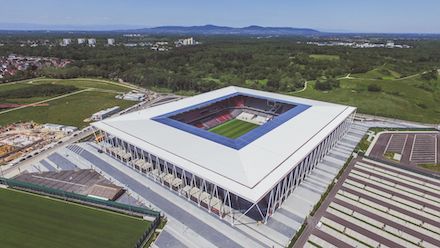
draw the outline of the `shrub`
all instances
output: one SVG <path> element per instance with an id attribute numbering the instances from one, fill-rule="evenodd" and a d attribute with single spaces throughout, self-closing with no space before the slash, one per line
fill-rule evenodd
<path id="1" fill-rule="evenodd" d="M 373 92 L 381 92 L 382 90 L 381 86 L 376 84 L 372 84 L 368 85 L 368 91 Z"/>
<path id="2" fill-rule="evenodd" d="M 321 80 L 316 81 L 315 85 L 315 89 L 318 90 L 325 91 L 330 90 L 334 88 L 339 88 L 340 86 L 340 82 L 337 80 L 333 79 L 329 79 L 325 81 L 319 81 Z"/>
<path id="3" fill-rule="evenodd" d="M 330 83 L 327 82 L 329 81 L 320 82 L 322 81 L 316 81 L 315 85 L 315 89 L 318 90 L 322 91 L 331 90 L 332 88 Z"/>
<path id="4" fill-rule="evenodd" d="M 433 70 L 422 74 L 421 77 L 422 79 L 426 81 L 437 80 L 438 78 L 438 74 L 437 70 Z"/>

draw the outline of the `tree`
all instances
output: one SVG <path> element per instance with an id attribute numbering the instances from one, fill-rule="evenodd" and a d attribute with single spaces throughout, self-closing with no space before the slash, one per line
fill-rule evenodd
<path id="1" fill-rule="evenodd" d="M 334 79 L 328 79 L 324 81 L 317 80 L 315 84 L 315 89 L 323 91 L 327 91 L 332 89 L 334 88 L 338 88 L 340 87 L 340 83 L 338 80 Z"/>
<path id="2" fill-rule="evenodd" d="M 438 74 L 437 70 L 433 70 L 422 74 L 421 77 L 422 79 L 426 81 L 437 80 L 438 78 Z"/>
<path id="3" fill-rule="evenodd" d="M 323 81 L 317 80 L 315 84 L 315 88 L 316 90 L 325 91 L 331 90 L 332 88 L 331 84 L 327 81 Z"/>

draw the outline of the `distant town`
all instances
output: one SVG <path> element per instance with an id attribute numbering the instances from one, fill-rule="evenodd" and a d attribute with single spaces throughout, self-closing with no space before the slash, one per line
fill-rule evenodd
<path id="1" fill-rule="evenodd" d="M 62 68 L 69 64 L 72 61 L 65 59 L 53 58 L 39 57 L 27 56 L 23 56 L 12 54 L 6 57 L 0 57 L 0 79 L 1 79 L 7 76 L 11 76 L 15 75 L 19 71 L 25 71 L 30 69 L 35 70 L 47 66 Z"/>
<path id="2" fill-rule="evenodd" d="M 397 44 L 396 45 L 394 41 L 388 41 L 384 43 L 378 43 L 367 41 L 310 41 L 305 44 L 311 45 L 322 46 L 341 46 L 355 48 L 403 48 L 407 49 L 412 47 L 411 46 L 403 44 Z"/>

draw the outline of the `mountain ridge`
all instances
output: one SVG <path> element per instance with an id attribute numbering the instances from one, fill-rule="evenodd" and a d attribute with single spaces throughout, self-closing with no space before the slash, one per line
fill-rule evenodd
<path id="1" fill-rule="evenodd" d="M 256 25 L 252 25 L 244 27 L 237 27 L 221 26 L 209 24 L 205 25 L 186 26 L 174 25 L 151 27 L 143 27 L 140 25 L 135 26 L 125 25 L 54 25 L 38 24 L 16 23 L 0 23 L 0 31 L 34 31 L 75 32 L 100 32 L 132 32 L 144 34 L 169 34 L 202 35 L 317 35 L 321 33 L 317 30 L 308 28 L 280 27 L 265 27 Z"/>
<path id="2" fill-rule="evenodd" d="M 265 27 L 256 25 L 252 25 L 244 27 L 238 27 L 218 26 L 210 24 L 199 26 L 161 26 L 157 27 L 132 30 L 133 31 L 141 33 L 164 34 L 181 34 L 212 35 L 282 35 L 319 35 L 321 32 L 317 30 L 309 28 L 280 27 Z"/>

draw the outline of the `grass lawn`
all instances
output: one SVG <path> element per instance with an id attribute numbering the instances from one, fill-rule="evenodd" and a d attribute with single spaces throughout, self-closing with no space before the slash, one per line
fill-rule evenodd
<path id="1" fill-rule="evenodd" d="M 117 84 L 111 81 L 98 79 L 88 79 L 84 78 L 72 79 L 56 79 L 40 78 L 32 79 L 23 81 L 8 83 L 0 84 L 0 91 L 13 89 L 17 89 L 27 87 L 30 85 L 41 84 L 51 84 L 68 85 L 72 85 L 80 89 L 90 88 L 94 88 L 106 90 L 112 90 L 116 91 L 125 92 L 130 91 L 131 89 L 121 85 L 117 85 Z"/>
<path id="2" fill-rule="evenodd" d="M 302 92 L 292 94 L 296 96 L 331 102 L 344 104 L 357 107 L 359 112 L 369 114 L 426 123 L 440 123 L 440 79 L 429 83 L 429 85 L 418 77 L 399 80 L 392 80 L 384 79 L 380 80 L 362 79 L 344 79 L 340 80 L 340 88 L 333 89 L 329 91 L 319 91 L 314 89 L 314 82 L 310 82 L 306 90 Z M 368 86 L 373 83 L 378 85 L 382 88 L 382 92 L 371 92 L 367 90 Z M 423 89 L 427 86 L 431 87 L 428 89 Z"/>
<path id="3" fill-rule="evenodd" d="M 118 85 L 110 81 L 95 79 L 69 79 L 65 80 L 55 79 L 32 79 L 34 80 L 23 81 L 15 83 L 0 84 L 0 91 L 6 91 L 19 89 L 23 89 L 32 85 L 45 84 L 72 85 L 76 87 L 80 90 L 90 89 L 93 91 L 85 92 L 63 98 L 47 102 L 50 106 L 29 107 L 13 111 L 6 113 L 0 114 L 0 125 L 8 124 L 19 121 L 34 121 L 38 123 L 53 123 L 77 126 L 81 128 L 88 124 L 82 121 L 89 117 L 94 113 L 100 110 L 110 107 L 119 106 L 123 109 L 135 104 L 136 102 L 121 100 L 113 98 L 120 92 L 127 92 L 131 90 L 123 85 Z M 17 99 L 3 99 L 3 103 L 7 103 L 28 104 L 50 99 L 57 96 L 37 97 Z"/>
<path id="4" fill-rule="evenodd" d="M 367 79 L 374 79 L 391 80 L 400 78 L 401 76 L 399 73 L 390 69 L 385 66 L 381 66 L 381 67 L 371 70 L 365 73 L 359 74 L 354 74 L 350 75 L 353 77 L 357 77 Z"/>
<path id="5" fill-rule="evenodd" d="M 83 120 L 89 117 L 94 113 L 100 110 L 110 107 L 119 106 L 123 109 L 133 105 L 137 102 L 115 99 L 115 93 L 89 91 L 48 102 L 49 106 L 45 106 L 29 107 L 2 114 L 0 114 L 0 125 L 3 125 L 20 121 L 34 121 L 38 123 L 53 123 L 76 126 L 81 128 L 87 125 Z"/>
<path id="6" fill-rule="evenodd" d="M 115 213 L 81 206 L 30 194 L 12 190 L 0 189 L 0 241 L 1 247 L 8 248 L 22 247 L 35 248 L 39 247 L 52 248 L 66 247 L 75 248 L 107 248 L 132 247 L 149 225 L 149 222 Z"/>
<path id="7" fill-rule="evenodd" d="M 229 138 L 234 139 L 239 137 L 243 135 L 253 129 L 257 127 L 259 125 L 236 119 L 233 119 L 215 127 L 209 130 L 209 131 Z"/>
<path id="8" fill-rule="evenodd" d="M 341 58 L 337 55 L 333 55 L 319 54 L 312 54 L 308 56 L 310 57 L 310 58 L 318 60 L 338 60 Z"/>
<path id="9" fill-rule="evenodd" d="M 420 165 L 417 165 L 420 167 L 436 172 L 440 173 L 440 164 L 424 164 Z"/>

